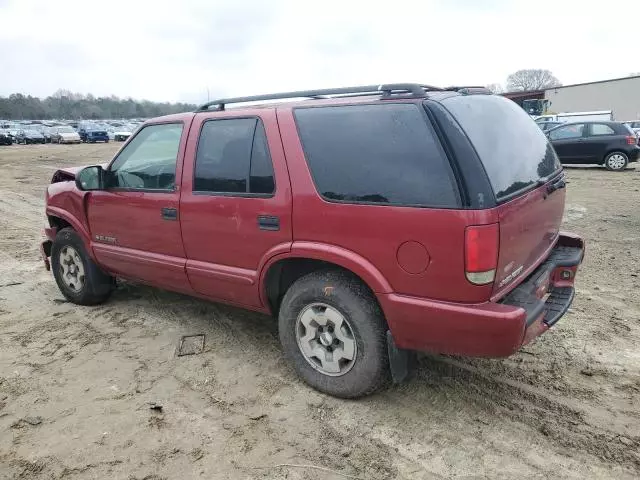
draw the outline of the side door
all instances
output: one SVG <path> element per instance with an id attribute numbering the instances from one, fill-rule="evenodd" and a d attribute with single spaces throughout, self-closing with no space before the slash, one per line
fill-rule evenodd
<path id="1" fill-rule="evenodd" d="M 562 163 L 583 163 L 585 126 L 584 124 L 569 124 L 550 130 L 548 133 L 549 138 L 556 152 Z"/>
<path id="2" fill-rule="evenodd" d="M 180 201 L 180 219 L 187 261 L 186 270 L 193 289 L 200 294 L 229 303 L 260 308 L 259 274 L 261 264 L 272 255 L 290 250 L 292 239 L 291 210 L 291 188 L 275 111 L 259 109 L 232 116 L 227 112 L 198 114 L 194 120 L 186 153 L 182 195 Z"/>
<path id="3" fill-rule="evenodd" d="M 606 124 L 597 123 L 587 124 L 587 136 L 585 139 L 585 147 L 590 163 L 602 163 L 609 146 L 619 138 L 621 138 L 612 127 Z"/>
<path id="4" fill-rule="evenodd" d="M 188 293 L 192 291 L 185 273 L 185 257 L 178 214 L 183 154 L 189 125 L 180 122 L 145 125 L 117 155 L 106 170 L 105 190 L 91 192 L 88 196 L 86 209 L 95 256 L 101 266 L 114 274 L 172 290 Z"/>

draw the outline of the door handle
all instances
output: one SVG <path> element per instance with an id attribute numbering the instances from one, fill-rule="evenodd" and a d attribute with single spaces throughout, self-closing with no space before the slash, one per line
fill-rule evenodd
<path id="1" fill-rule="evenodd" d="M 161 209 L 162 218 L 166 220 L 170 220 L 175 221 L 178 219 L 178 212 L 176 208 L 169 208 L 165 207 Z"/>
<path id="2" fill-rule="evenodd" d="M 259 230 L 275 231 L 279 231 L 280 227 L 279 218 L 275 216 L 260 215 L 257 218 Z"/>

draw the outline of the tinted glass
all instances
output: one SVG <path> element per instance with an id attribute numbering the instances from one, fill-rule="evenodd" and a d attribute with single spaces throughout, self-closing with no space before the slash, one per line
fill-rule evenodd
<path id="1" fill-rule="evenodd" d="M 296 109 L 295 115 L 308 164 L 318 191 L 325 198 L 339 201 L 451 207 L 457 205 L 457 196 L 453 187 L 449 163 L 418 106 L 413 104 L 380 104 Z"/>
<path id="2" fill-rule="evenodd" d="M 254 193 L 269 194 L 274 192 L 274 180 L 272 166 L 263 125 L 256 118 L 244 119 L 213 120 L 205 122 L 202 128 L 197 150 L 194 185 L 194 191 L 226 193 Z"/>
<path id="3" fill-rule="evenodd" d="M 559 140 L 579 138 L 583 136 L 583 133 L 585 125 L 583 124 L 571 124 L 566 126 L 557 128 L 549 132 L 549 138 L 552 140 Z"/>
<path id="4" fill-rule="evenodd" d="M 175 178 L 176 162 L 183 124 L 174 124 L 150 125 L 142 129 L 120 153 L 110 168 L 109 185 L 113 187 L 136 189 L 148 189 L 171 190 L 175 187 Z"/>
<path id="5" fill-rule="evenodd" d="M 615 135 L 615 131 L 609 126 L 605 124 L 592 124 L 591 127 L 591 135 L 597 136 L 600 135 Z"/>
<path id="6" fill-rule="evenodd" d="M 553 173 L 561 167 L 554 150 L 544 134 L 527 113 L 514 102 L 503 97 L 495 95 L 470 95 L 445 98 L 442 103 L 458 121 L 474 146 L 483 164 L 498 199 L 536 184 L 537 180 Z"/>
<path id="7" fill-rule="evenodd" d="M 266 134 L 262 123 L 258 122 L 256 126 L 255 137 L 253 143 L 253 148 L 251 157 L 250 180 L 250 193 L 270 194 L 273 193 L 275 189 L 273 168 L 268 148 Z"/>

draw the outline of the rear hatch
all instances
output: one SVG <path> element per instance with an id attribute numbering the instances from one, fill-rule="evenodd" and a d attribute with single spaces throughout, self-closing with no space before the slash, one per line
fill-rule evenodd
<path id="1" fill-rule="evenodd" d="M 557 238 L 564 210 L 565 192 L 562 168 L 553 148 L 544 134 L 527 113 L 511 100 L 495 95 L 472 95 L 448 97 L 441 102 L 457 120 L 474 146 L 493 188 L 498 205 L 497 210 L 499 221 L 499 251 L 493 290 L 493 299 L 500 298 L 516 286 L 538 265 L 547 257 Z"/>

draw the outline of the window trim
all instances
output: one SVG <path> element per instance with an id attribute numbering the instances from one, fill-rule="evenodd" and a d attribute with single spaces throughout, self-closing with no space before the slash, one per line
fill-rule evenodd
<path id="1" fill-rule="evenodd" d="M 139 135 L 145 128 L 153 126 L 174 124 L 175 125 L 182 125 L 182 131 L 178 147 L 178 151 L 176 155 L 176 178 L 177 174 L 178 158 L 180 154 L 180 146 L 183 140 L 184 134 L 184 120 L 179 120 L 177 121 L 167 121 L 154 123 L 144 124 L 134 132 L 120 150 L 118 151 L 105 170 L 106 175 L 110 175 L 112 171 L 111 168 L 113 164 L 125 149 L 137 135 Z M 178 186 L 174 181 L 174 187 L 171 189 L 143 188 L 121 187 L 113 187 L 105 188 L 105 191 L 112 192 L 133 192 L 156 193 L 174 193 L 179 191 Z"/>
<path id="2" fill-rule="evenodd" d="M 246 198 L 274 198 L 277 192 L 277 182 L 274 163 L 270 148 L 268 142 L 269 137 L 263 121 L 261 117 L 257 115 L 243 115 L 239 116 L 211 117 L 203 120 L 200 126 L 197 139 L 193 162 L 192 183 L 191 193 L 194 195 L 207 196 L 233 197 Z M 250 178 L 253 153 L 253 147 L 255 140 L 255 136 L 258 124 L 261 124 L 265 135 L 266 144 L 273 173 L 274 188 L 272 193 L 234 192 L 220 192 L 205 190 L 195 190 L 198 151 L 203 129 L 206 123 L 210 122 L 230 120 L 241 120 L 243 119 L 255 119 L 257 122 L 254 128 L 251 145 L 252 145 L 249 161 L 249 169 L 246 176 L 248 188 L 250 188 Z"/>
<path id="3" fill-rule="evenodd" d="M 585 138 L 589 135 L 586 135 L 587 131 L 590 131 L 588 124 L 584 123 L 576 122 L 578 123 L 570 123 L 566 125 L 558 126 L 557 128 L 553 128 L 549 133 L 549 139 L 552 143 L 554 141 L 573 140 L 581 138 Z M 559 138 L 554 139 L 551 137 L 553 132 L 564 129 L 575 125 L 582 125 L 583 127 L 582 131 L 580 136 L 573 137 Z"/>
<path id="4" fill-rule="evenodd" d="M 609 136 L 620 135 L 613 127 L 605 123 L 592 123 L 588 124 L 589 127 L 587 137 L 604 137 Z M 611 133 L 601 134 L 596 134 L 592 132 L 594 132 L 594 128 L 592 127 L 599 126 L 597 125 L 608 127 L 611 131 Z"/>
<path id="5" fill-rule="evenodd" d="M 312 179 L 312 184 L 319 198 L 327 203 L 353 205 L 362 205 L 396 207 L 421 208 L 432 209 L 455 210 L 464 209 L 457 179 L 449 158 L 440 138 L 424 108 L 421 108 L 422 103 L 414 101 L 385 101 L 385 103 L 359 103 L 339 104 L 317 105 L 301 106 L 292 108 L 291 113 L 293 117 L 296 128 L 297 137 L 304 155 L 304 161 Z M 300 127 L 294 111 L 298 110 L 320 108 L 327 108 L 361 106 L 395 105 L 393 104 L 413 105 L 417 108 L 433 138 L 445 161 L 445 166 L 454 195 L 456 204 L 451 206 L 433 205 L 404 203 L 386 202 L 376 202 L 352 200 L 341 200 L 329 198 L 323 195 L 319 190 L 315 176 L 307 158 L 309 158 L 300 133 Z"/>

